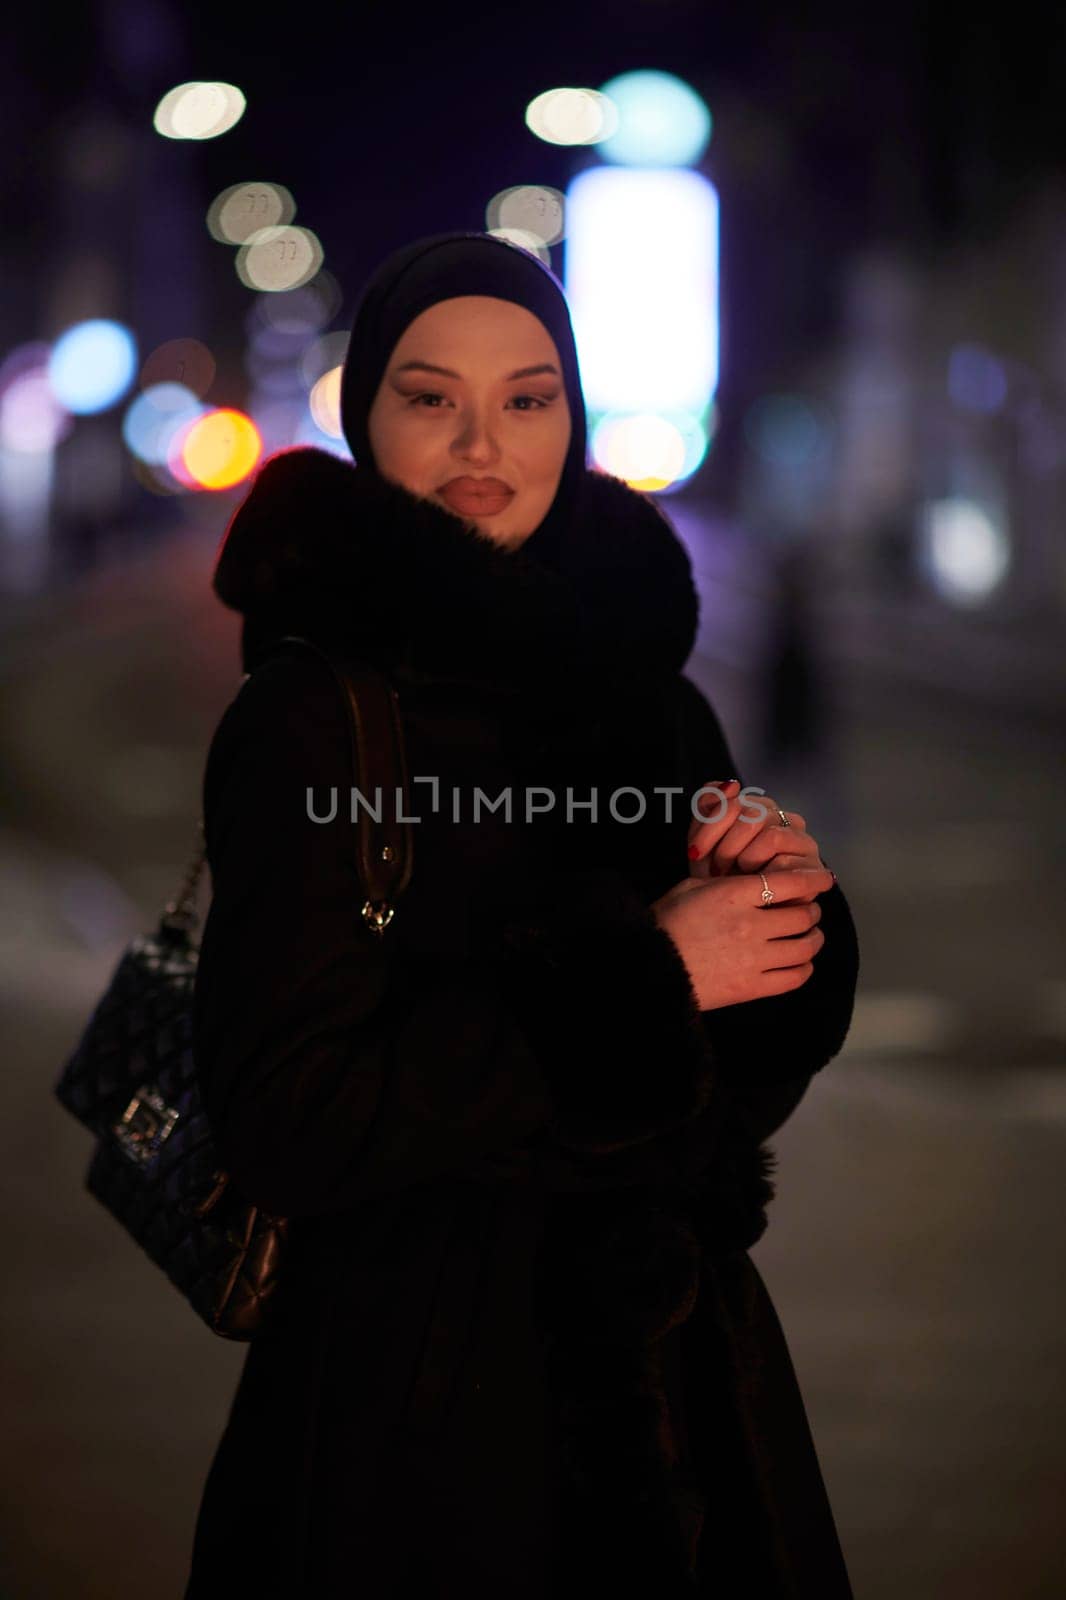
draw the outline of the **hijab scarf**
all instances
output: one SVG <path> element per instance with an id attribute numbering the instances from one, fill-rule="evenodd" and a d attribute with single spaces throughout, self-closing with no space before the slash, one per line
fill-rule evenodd
<path id="1" fill-rule="evenodd" d="M 369 412 L 391 354 L 406 328 L 421 312 L 440 301 L 460 296 L 485 295 L 518 303 L 538 317 L 552 337 L 558 352 L 571 418 L 571 437 L 556 495 L 542 522 L 519 548 L 549 565 L 562 545 L 575 510 L 586 459 L 587 439 L 586 418 L 575 339 L 562 285 L 551 270 L 530 253 L 493 235 L 470 231 L 456 231 L 421 238 L 395 251 L 380 264 L 363 290 L 356 312 L 341 381 L 341 426 L 359 470 L 377 474 L 368 429 Z"/>

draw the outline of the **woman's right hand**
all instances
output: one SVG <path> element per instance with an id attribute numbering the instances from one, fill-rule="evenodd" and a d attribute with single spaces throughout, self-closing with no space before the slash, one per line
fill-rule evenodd
<path id="1" fill-rule="evenodd" d="M 764 874 L 775 900 L 764 906 L 762 876 L 756 873 L 710 879 L 687 877 L 650 906 L 658 923 L 671 936 L 688 969 L 701 1012 L 799 989 L 811 975 L 813 958 L 825 940 L 817 924 L 822 912 L 814 897 L 832 887 L 834 877 L 828 868 L 800 868 Z"/>

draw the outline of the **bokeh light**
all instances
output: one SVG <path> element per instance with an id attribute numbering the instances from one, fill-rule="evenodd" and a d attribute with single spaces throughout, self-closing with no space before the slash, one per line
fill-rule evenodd
<path id="1" fill-rule="evenodd" d="M 308 229 L 288 225 L 258 229 L 239 250 L 236 259 L 236 270 L 247 287 L 264 292 L 289 291 L 308 283 L 318 271 L 323 261 L 323 249 L 316 235 Z"/>
<path id="2" fill-rule="evenodd" d="M 519 229 L 529 233 L 545 245 L 556 243 L 564 237 L 565 197 L 561 191 L 541 185 L 516 185 L 499 192 L 489 202 L 486 208 L 486 221 L 487 231 Z"/>
<path id="3" fill-rule="evenodd" d="M 491 236 L 500 239 L 534 255 L 546 265 L 551 266 L 550 250 L 536 235 L 526 230 L 515 228 L 495 228 L 487 230 Z"/>
<path id="4" fill-rule="evenodd" d="M 562 87 L 548 90 L 535 97 L 526 108 L 525 121 L 530 130 L 543 141 L 558 145 L 586 145 L 599 143 L 612 135 L 619 125 L 618 109 L 606 94 L 592 89 Z"/>
<path id="5" fill-rule="evenodd" d="M 54 344 L 48 364 L 48 375 L 57 401 L 67 410 L 76 414 L 93 414 L 106 410 L 120 399 L 132 382 L 137 369 L 138 356 L 136 342 L 130 330 L 118 323 L 107 319 L 91 319 L 69 327 Z"/>
<path id="6" fill-rule="evenodd" d="M 305 350 L 300 365 L 301 375 L 306 386 L 310 389 L 321 376 L 334 367 L 343 366 L 350 341 L 350 330 L 338 330 L 327 334 L 316 340 Z"/>
<path id="7" fill-rule="evenodd" d="M 266 182 L 246 182 L 229 186 L 214 199 L 207 215 L 207 226 L 213 237 L 224 243 L 243 244 L 256 232 L 263 228 L 291 223 L 297 209 L 291 192 L 282 185 Z"/>
<path id="8" fill-rule="evenodd" d="M 602 140 L 600 154 L 608 161 L 622 165 L 660 167 L 693 165 L 703 156 L 711 137 L 712 119 L 705 102 L 692 87 L 673 74 L 656 70 L 639 70 L 622 73 L 605 84 L 601 92 L 617 110 L 617 127 Z"/>
<path id="9" fill-rule="evenodd" d="M 259 295 L 251 310 L 248 325 L 270 326 L 283 333 L 308 335 L 316 333 L 332 321 L 342 303 L 342 294 L 338 282 L 328 270 L 323 267 L 308 284 L 296 289 Z"/>
<path id="10" fill-rule="evenodd" d="M 46 366 L 42 364 L 22 370 L 4 384 L 0 398 L 0 445 L 7 449 L 26 454 L 49 452 L 69 433 L 73 424 L 71 416 L 56 400 Z"/>
<path id="11" fill-rule="evenodd" d="M 44 340 L 31 340 L 12 348 L 0 363 L 0 394 L 18 375 L 31 370 L 46 370 L 52 347 L 50 343 Z"/>
<path id="12" fill-rule="evenodd" d="M 307 389 L 297 358 L 300 350 L 292 351 L 286 356 L 272 356 L 253 343 L 245 352 L 244 367 L 254 386 L 265 394 L 273 397 L 288 395 L 304 395 Z"/>
<path id="13" fill-rule="evenodd" d="M 929 503 L 924 512 L 922 560 L 933 584 L 946 598 L 963 605 L 981 604 L 1003 580 L 1010 564 L 1010 546 L 1004 530 L 984 506 L 963 496 L 954 496 Z"/>
<path id="14" fill-rule="evenodd" d="M 581 170 L 569 186 L 567 201 L 566 289 L 580 357 L 584 393 L 591 412 L 668 415 L 676 409 L 704 416 L 718 382 L 718 196 L 712 184 L 699 172 L 681 168 L 651 170 L 599 164 Z"/>
<path id="15" fill-rule="evenodd" d="M 299 360 L 308 349 L 308 333 L 306 329 L 285 329 L 275 327 L 256 316 L 250 319 L 248 334 L 248 347 L 265 360 L 294 362 Z"/>
<path id="16" fill-rule="evenodd" d="M 1002 409 L 1007 396 L 1008 382 L 1006 371 L 1002 363 L 983 347 L 973 344 L 963 344 L 954 348 L 949 356 L 948 377 L 948 388 L 951 399 L 964 409 L 983 414 L 993 414 Z"/>
<path id="17" fill-rule="evenodd" d="M 245 95 L 235 86 L 223 82 L 193 81 L 176 86 L 163 96 L 156 108 L 153 119 L 154 129 L 165 137 L 173 139 L 200 140 L 213 138 L 230 130 L 240 119 L 246 107 Z"/>
<path id="18" fill-rule="evenodd" d="M 208 412 L 193 423 L 185 432 L 180 444 L 180 462 L 194 482 L 206 489 L 224 489 L 239 483 L 253 471 L 261 455 L 262 445 L 259 433 L 252 419 L 244 413 L 230 408 L 219 408 Z"/>
<path id="19" fill-rule="evenodd" d="M 331 437 L 338 439 L 343 437 L 340 411 L 342 367 L 336 366 L 325 373 L 316 381 L 309 395 L 310 412 L 318 428 Z"/>
<path id="20" fill-rule="evenodd" d="M 638 489 L 650 491 L 664 488 L 683 475 L 688 452 L 683 434 L 674 422 L 652 413 L 621 417 L 605 417 L 595 429 L 592 438 L 593 458 L 601 468 Z"/>
<path id="21" fill-rule="evenodd" d="M 799 395 L 777 394 L 762 397 L 752 405 L 745 417 L 744 430 L 747 440 L 758 456 L 769 465 L 781 468 L 801 468 L 814 462 L 828 445 L 828 429 L 820 414 L 809 401 Z"/>
<path id="22" fill-rule="evenodd" d="M 175 338 L 160 345 L 147 357 L 141 368 L 139 383 L 143 391 L 164 383 L 180 384 L 202 398 L 209 390 L 216 372 L 215 358 L 205 344 L 193 338 Z"/>
<path id="23" fill-rule="evenodd" d="M 124 440 L 131 453 L 144 463 L 155 466 L 166 466 L 177 434 L 204 413 L 206 409 L 199 398 L 190 388 L 176 382 L 164 382 L 148 387 L 130 404 L 123 419 L 122 430 Z"/>

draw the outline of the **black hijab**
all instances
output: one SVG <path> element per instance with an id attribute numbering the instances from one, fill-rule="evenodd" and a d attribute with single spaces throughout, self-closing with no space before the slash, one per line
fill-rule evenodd
<path id="1" fill-rule="evenodd" d="M 532 312 L 545 325 L 558 350 L 571 419 L 571 438 L 556 494 L 546 516 L 521 547 L 526 554 L 550 565 L 564 538 L 575 508 L 586 461 L 587 432 L 576 345 L 562 285 L 553 273 L 532 254 L 493 235 L 470 231 L 457 231 L 421 238 L 399 249 L 382 262 L 365 287 L 357 307 L 341 382 L 341 425 L 359 470 L 377 474 L 368 432 L 369 411 L 392 352 L 409 323 L 432 304 L 458 296 L 485 295 L 514 302 Z"/>

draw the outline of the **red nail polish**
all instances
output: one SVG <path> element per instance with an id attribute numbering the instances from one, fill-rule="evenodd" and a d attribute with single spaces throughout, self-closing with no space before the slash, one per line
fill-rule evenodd
<path id="1" fill-rule="evenodd" d="M 688 856 L 690 860 L 694 860 L 698 858 L 700 853 L 698 847 L 694 845 L 690 845 L 688 848 Z"/>

